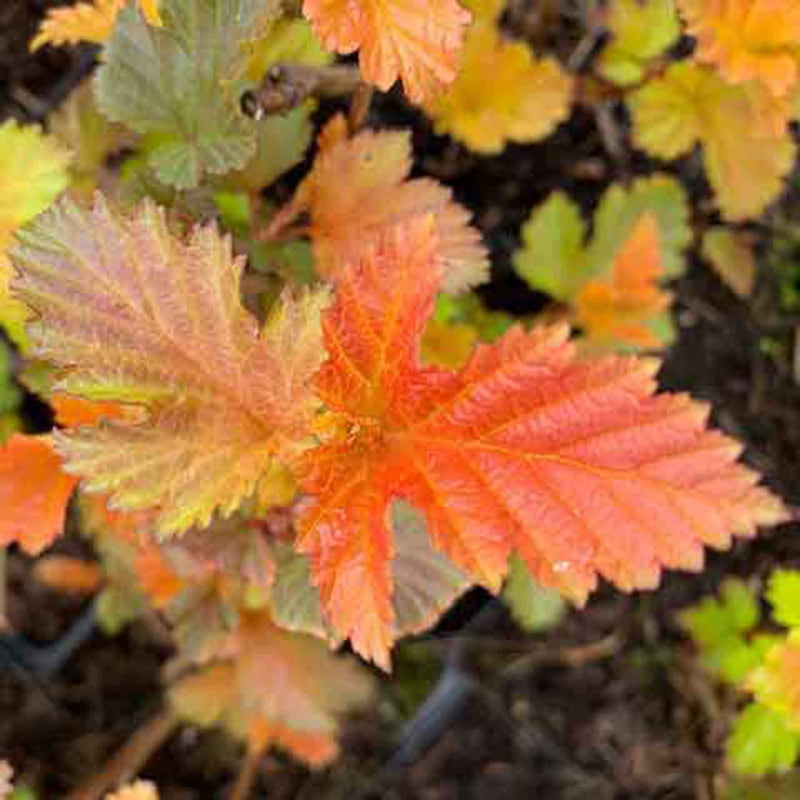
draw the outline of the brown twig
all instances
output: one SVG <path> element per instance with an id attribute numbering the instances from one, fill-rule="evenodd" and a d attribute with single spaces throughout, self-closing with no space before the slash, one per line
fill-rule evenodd
<path id="1" fill-rule="evenodd" d="M 587 644 L 555 650 L 549 649 L 537 649 L 518 658 L 502 669 L 501 674 L 504 679 L 514 679 L 527 674 L 530 670 L 540 666 L 549 665 L 561 665 L 573 668 L 595 661 L 610 658 L 618 652 L 624 643 L 623 637 L 618 633 L 613 633 L 603 638 Z"/>
<path id="2" fill-rule="evenodd" d="M 151 756 L 167 739 L 178 724 L 178 719 L 171 710 L 162 709 L 142 724 L 115 753 L 100 773 L 94 776 L 67 796 L 66 800 L 99 800 L 105 792 L 135 777 Z"/>
<path id="3" fill-rule="evenodd" d="M 295 63 L 275 63 L 268 71 L 262 82 L 256 87 L 243 93 L 241 97 L 241 109 L 244 114 L 254 119 L 258 120 L 274 114 L 285 114 L 310 99 L 334 98 L 353 94 L 361 84 L 360 73 L 357 67 L 345 65 L 317 66 Z"/>

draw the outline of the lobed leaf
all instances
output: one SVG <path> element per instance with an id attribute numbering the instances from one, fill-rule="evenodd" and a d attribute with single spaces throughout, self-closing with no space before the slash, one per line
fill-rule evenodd
<path id="1" fill-rule="evenodd" d="M 112 420 L 55 434 L 58 448 L 65 458 L 67 469 L 84 477 L 86 489 L 110 494 L 114 504 L 131 511 L 159 505 L 158 532 L 168 534 L 207 524 L 215 511 L 228 516 L 248 497 L 268 494 L 270 470 L 286 443 L 302 435 L 315 405 L 306 383 L 322 358 L 318 317 L 325 300 L 324 293 L 283 296 L 263 328 L 242 307 L 238 288 L 243 259 L 232 256 L 230 239 L 220 237 L 213 226 L 196 229 L 185 243 L 170 233 L 163 212 L 147 201 L 130 220 L 116 215 L 99 195 L 92 210 L 84 210 L 65 200 L 27 229 L 14 255 L 21 272 L 15 290 L 39 313 L 30 333 L 35 353 L 63 367 L 66 374 L 54 388 L 90 399 L 142 406 L 147 419 L 137 424 Z"/>
<path id="2" fill-rule="evenodd" d="M 792 731 L 787 727 L 785 719 L 781 715 L 758 703 L 752 703 L 746 707 L 737 719 L 732 733 L 727 742 L 726 748 L 733 767 L 739 773 L 750 775 L 762 775 L 774 771 L 782 772 L 791 768 L 800 753 L 800 734 Z"/>
<path id="3" fill-rule="evenodd" d="M 343 55 L 359 51 L 359 65 L 364 79 L 386 92 L 400 78 L 406 95 L 412 102 L 420 103 L 433 96 L 456 77 L 457 60 L 470 15 L 454 0 L 303 0 L 303 13 L 312 24 L 315 32 L 326 48 Z"/>
<path id="4" fill-rule="evenodd" d="M 705 425 L 707 410 L 683 395 L 655 395 L 652 362 L 613 357 L 587 362 L 577 361 L 565 327 L 542 328 L 529 333 L 514 327 L 494 346 L 480 346 L 459 374 L 419 365 L 419 342 L 438 290 L 437 245 L 429 220 L 389 232 L 338 278 L 336 300 L 322 322 L 328 356 L 314 382 L 328 412 L 317 428 L 320 444 L 303 455 L 298 464 L 301 483 L 314 502 L 300 519 L 298 546 L 309 555 L 326 614 L 336 633 L 350 638 L 356 651 L 387 667 L 394 623 L 390 561 L 396 545 L 386 517 L 390 501 L 401 496 L 424 514 L 433 544 L 478 581 L 496 591 L 507 571 L 509 555 L 516 551 L 539 583 L 557 588 L 581 604 L 602 575 L 624 590 L 656 586 L 662 566 L 700 569 L 704 546 L 729 547 L 732 534 L 753 535 L 756 526 L 784 519 L 783 506 L 757 483 L 755 474 L 735 463 L 740 447 Z"/>
<path id="5" fill-rule="evenodd" d="M 26 343 L 24 326 L 26 315 L 24 306 L 9 295 L 9 286 L 13 269 L 6 252 L 14 232 L 45 209 L 68 184 L 69 154 L 53 137 L 44 135 L 36 126 L 21 126 L 11 119 L 0 125 L 0 175 L 4 176 L 0 190 L 0 322 L 14 342 L 23 348 Z"/>
<path id="6" fill-rule="evenodd" d="M 739 684 L 744 681 L 748 674 L 762 662 L 764 650 L 772 644 L 749 635 L 760 621 L 760 611 L 754 592 L 743 582 L 729 578 L 722 586 L 719 598 L 708 597 L 695 607 L 683 612 L 681 619 L 696 643 L 700 646 L 702 662 L 710 670 L 718 674 L 731 684 Z"/>
<path id="7" fill-rule="evenodd" d="M 586 228 L 577 205 L 563 191 L 552 192 L 545 202 L 533 211 L 521 230 L 522 246 L 514 255 L 514 269 L 531 287 L 546 292 L 556 299 L 567 302 L 576 295 L 589 276 L 597 272 L 597 266 L 591 264 L 584 254 L 584 241 L 586 237 Z"/>
<path id="8" fill-rule="evenodd" d="M 667 313 L 672 296 L 659 288 L 658 280 L 663 277 L 656 219 L 648 213 L 641 217 L 629 239 L 622 247 L 615 258 L 611 273 L 608 277 L 593 279 L 587 282 L 574 301 L 578 320 L 589 342 L 605 344 L 619 343 L 644 348 L 655 348 L 666 344 L 654 329 L 656 321 Z"/>
<path id="9" fill-rule="evenodd" d="M 278 3 L 274 0 L 168 0 L 163 9 L 164 28 L 148 27 L 143 17 L 130 8 L 123 11 L 105 51 L 105 57 L 94 81 L 99 108 L 112 121 L 124 123 L 140 134 L 147 134 L 152 146 L 147 153 L 148 163 L 162 182 L 180 189 L 194 188 L 207 174 L 220 174 L 242 167 L 255 150 L 255 126 L 238 112 L 235 77 L 243 73 L 246 60 L 244 42 L 278 15 Z"/>
<path id="10" fill-rule="evenodd" d="M 597 65 L 600 74 L 620 86 L 631 86 L 643 80 L 648 64 L 671 47 L 680 36 L 680 25 L 673 0 L 615 0 L 611 3 L 607 24 L 611 34 L 611 41 L 601 52 Z"/>
<path id="11" fill-rule="evenodd" d="M 676 0 L 687 25 L 687 31 L 697 39 L 696 59 L 717 67 L 728 81 L 736 83 L 755 81 L 764 84 L 775 96 L 787 96 L 800 84 L 800 8 L 796 3 L 776 0 Z"/>
<path id="12" fill-rule="evenodd" d="M 773 617 L 777 623 L 792 628 L 800 628 L 800 571 L 780 569 L 773 572 L 770 580 L 767 597 L 772 607 Z"/>
<path id="13" fill-rule="evenodd" d="M 756 216 L 780 194 L 783 179 L 794 164 L 795 148 L 785 123 L 776 129 L 771 116 L 774 109 L 763 95 L 746 87 L 727 84 L 715 72 L 685 60 L 671 66 L 661 78 L 652 81 L 629 98 L 633 118 L 634 140 L 638 147 L 658 158 L 671 159 L 689 153 L 696 143 L 702 144 L 708 177 L 724 217 L 733 221 Z"/>
<path id="14" fill-rule="evenodd" d="M 61 46 L 67 44 L 73 45 L 83 41 L 98 44 L 104 44 L 112 34 L 119 13 L 126 4 L 127 0 L 87 0 L 65 8 L 53 8 L 49 10 L 36 35 L 29 45 L 31 51 L 35 51 L 45 45 Z M 138 0 L 138 5 L 148 24 L 158 26 L 162 24 L 159 8 L 159 0 Z"/>
<path id="15" fill-rule="evenodd" d="M 372 691 L 371 682 L 354 662 L 332 655 L 323 643 L 312 637 L 284 632 L 273 625 L 265 614 L 244 614 L 235 638 L 236 654 L 232 660 L 214 664 L 183 679 L 170 689 L 170 700 L 179 716 L 196 724 L 207 725 L 222 722 L 235 734 L 246 739 L 258 750 L 270 745 L 282 747 L 317 767 L 334 759 L 338 749 L 334 738 L 337 730 L 337 714 L 368 701 Z"/>
<path id="16" fill-rule="evenodd" d="M 536 58 L 525 43 L 506 41 L 494 21 L 479 19 L 469 29 L 461 57 L 457 76 L 449 87 L 426 104 L 426 109 L 433 120 L 437 132 L 451 135 L 475 152 L 489 154 L 501 153 L 508 141 L 533 142 L 546 138 L 569 115 L 573 92 L 573 81 L 554 58 Z"/>
<path id="17" fill-rule="evenodd" d="M 406 131 L 381 132 L 365 131 L 348 140 L 345 119 L 338 115 L 330 121 L 319 136 L 319 150 L 312 169 L 298 188 L 291 202 L 279 212 L 272 224 L 273 233 L 303 213 L 309 213 L 311 218 L 310 232 L 314 247 L 317 270 L 324 278 L 335 279 L 348 262 L 387 227 L 414 216 L 430 215 L 434 218 L 445 277 L 443 288 L 447 291 L 457 292 L 484 280 L 488 273 L 488 258 L 478 232 L 468 225 L 470 213 L 452 201 L 451 191 L 429 178 L 407 179 L 412 163 L 410 134 Z M 358 227 L 351 224 L 354 219 L 359 219 Z"/>

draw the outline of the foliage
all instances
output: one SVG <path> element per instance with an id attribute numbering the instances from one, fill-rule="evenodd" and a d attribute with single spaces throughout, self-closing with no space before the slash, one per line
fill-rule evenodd
<path id="1" fill-rule="evenodd" d="M 607 23 L 612 39 L 599 56 L 598 69 L 603 77 L 622 86 L 635 85 L 644 79 L 648 65 L 673 45 L 680 35 L 680 27 L 673 0 L 615 0 L 611 4 Z"/>
<path id="2" fill-rule="evenodd" d="M 57 46 L 85 41 L 101 44 L 105 43 L 111 35 L 119 13 L 126 4 L 126 0 L 87 0 L 70 7 L 50 9 L 37 34 L 30 44 L 30 49 L 35 50 L 47 44 Z M 158 26 L 162 25 L 157 0 L 138 0 L 138 4 L 147 22 L 151 25 Z"/>
<path id="3" fill-rule="evenodd" d="M 690 240 L 687 200 L 679 184 L 663 175 L 635 181 L 628 190 L 613 184 L 602 197 L 595 216 L 593 236 L 586 242 L 586 228 L 579 209 L 565 194 L 556 191 L 532 213 L 522 230 L 523 246 L 514 256 L 514 268 L 528 284 L 567 304 L 589 340 L 605 346 L 654 347 L 668 343 L 671 328 L 668 315 L 669 295 L 659 289 L 657 280 L 678 275 L 684 268 L 683 252 Z"/>
<path id="4" fill-rule="evenodd" d="M 439 133 L 448 133 L 476 152 L 489 154 L 501 152 L 508 141 L 531 142 L 546 138 L 569 114 L 573 91 L 573 81 L 553 58 L 537 59 L 524 42 L 507 42 L 498 28 L 501 6 L 497 4 L 487 10 L 485 3 L 471 2 L 475 20 L 468 31 L 455 80 L 446 90 L 435 97 L 426 106 Z"/>
<path id="5" fill-rule="evenodd" d="M 635 144 L 653 157 L 670 160 L 689 153 L 697 143 L 702 144 L 707 174 L 723 216 L 730 220 L 740 220 L 759 214 L 779 195 L 783 180 L 794 164 L 796 149 L 789 132 L 786 120 L 776 128 L 770 115 L 772 110 L 770 99 L 758 88 L 728 84 L 714 71 L 687 61 L 671 65 L 663 75 L 636 91 L 628 100 L 633 119 Z"/>
<path id="6" fill-rule="evenodd" d="M 163 7 L 164 27 L 152 27 L 132 9 L 124 9 L 105 50 L 105 58 L 95 80 L 99 109 L 112 121 L 125 123 L 138 133 L 148 135 L 147 161 L 161 182 L 183 189 L 196 187 L 203 175 L 224 173 L 243 166 L 255 151 L 255 132 L 252 124 L 235 111 L 236 77 L 244 73 L 247 57 L 243 44 L 278 16 L 278 3 L 255 0 L 167 0 Z"/>
<path id="7" fill-rule="evenodd" d="M 546 138 L 580 104 L 581 128 L 597 111 L 630 107 L 636 146 L 669 162 L 702 145 L 708 177 L 724 216 L 737 221 L 759 213 L 777 196 L 794 156 L 786 100 L 748 33 L 741 48 L 755 64 L 748 79 L 708 38 L 709 4 L 680 2 L 703 64 L 671 50 L 681 31 L 671 0 L 615 0 L 608 8 L 609 39 L 592 61 L 562 65 L 549 31 L 535 33 L 535 47 L 507 38 L 502 0 L 310 0 L 292 5 L 272 0 L 99 0 L 53 11 L 31 46 L 86 40 L 105 43 L 97 76 L 51 119 L 52 136 L 8 122 L 0 128 L 0 315 L 21 353 L 1 349 L 0 542 L 38 555 L 63 530 L 71 499 L 77 527 L 91 540 L 100 566 L 45 555 L 34 570 L 44 581 L 70 591 L 94 592 L 99 623 L 112 634 L 137 617 L 158 615 L 173 639 L 176 660 L 164 670 L 166 695 L 179 717 L 198 725 L 219 724 L 244 741 L 251 759 L 274 745 L 317 767 L 334 758 L 340 716 L 370 699 L 373 683 L 356 661 L 328 652 L 348 639 L 356 653 L 388 670 L 395 640 L 429 630 L 460 594 L 476 583 L 503 594 L 522 626 L 554 624 L 567 598 L 581 606 L 602 577 L 625 591 L 656 586 L 663 568 L 701 569 L 704 546 L 721 548 L 787 516 L 785 509 L 738 460 L 739 445 L 705 425 L 709 409 L 684 395 L 657 394 L 654 361 L 596 351 L 664 346 L 669 333 L 667 281 L 681 274 L 694 226 L 704 254 L 746 296 L 754 269 L 740 231 L 709 225 L 673 176 L 620 174 L 602 193 L 590 222 L 565 192 L 551 193 L 525 223 L 514 269 L 554 303 L 543 314 L 517 323 L 470 291 L 489 276 L 489 255 L 469 212 L 414 154 L 409 131 L 365 129 L 370 93 L 353 76 L 384 91 L 400 79 L 406 96 L 434 125 L 483 155 Z M 751 595 L 730 583 L 721 599 L 686 617 L 711 666 L 755 695 L 731 756 L 754 770 L 795 758 L 797 638 L 763 635 Z M 778 574 L 769 590 L 777 621 L 796 628 L 796 579 Z M 54 429 L 20 414 L 19 374 L 54 414 Z M 244 90 L 282 92 L 282 112 L 245 116 Z M 349 115 L 336 113 L 320 127 L 314 158 L 302 163 L 319 116 L 354 92 Z M 115 794 L 116 800 L 156 792 L 143 782 Z M 360 67 L 331 63 L 333 53 L 357 52 Z M 771 739 L 769 755 L 750 743 L 753 729 Z M 458 148 L 445 144 L 438 175 Z M 573 343 L 565 317 L 579 326 L 582 338 Z M 126 160 L 120 170 L 108 163 L 120 151 Z"/>
<path id="8" fill-rule="evenodd" d="M 704 664 L 726 681 L 736 685 L 753 695 L 753 699 L 736 720 L 727 745 L 729 759 L 736 772 L 757 776 L 790 770 L 800 755 L 800 571 L 778 569 L 772 575 L 765 595 L 771 604 L 773 621 L 789 629 L 780 634 L 760 632 L 760 611 L 755 594 L 742 583 L 731 580 L 724 584 L 720 599 L 706 598 L 699 606 L 684 613 L 683 619 L 700 650 Z"/>
<path id="9" fill-rule="evenodd" d="M 722 226 L 713 226 L 704 233 L 702 244 L 702 255 L 711 264 L 722 280 L 734 293 L 743 298 L 747 298 L 752 294 L 756 279 L 757 266 L 749 239 L 746 234 L 733 231 Z"/>
<path id="10" fill-rule="evenodd" d="M 503 591 L 503 599 L 508 607 L 514 620 L 526 631 L 533 632 L 544 630 L 554 627 L 563 617 L 566 611 L 566 604 L 560 593 L 554 589 L 541 586 L 534 580 L 524 562 L 518 556 L 512 556 L 511 564 L 508 571 L 508 578 Z"/>
<path id="11" fill-rule="evenodd" d="M 696 56 L 700 61 L 717 66 L 726 79 L 734 83 L 758 82 L 766 86 L 771 93 L 779 97 L 789 97 L 800 82 L 800 8 L 795 3 L 775 2 L 760 0 L 729 0 L 723 3 L 712 0 L 677 0 L 680 10 L 686 20 L 689 33 L 696 37 L 698 47 Z"/>
<path id="12" fill-rule="evenodd" d="M 315 0 L 303 0 L 303 12 L 311 22 L 320 41 L 330 50 L 344 54 L 358 51 L 360 68 L 364 79 L 386 92 L 399 77 L 409 98 L 412 102 L 423 102 L 456 78 L 457 57 L 470 16 L 455 0 Z"/>
<path id="13" fill-rule="evenodd" d="M 26 316 L 24 306 L 9 294 L 8 285 L 13 271 L 6 252 L 15 231 L 47 207 L 52 200 L 67 186 L 68 178 L 66 169 L 69 159 L 67 152 L 52 138 L 44 135 L 35 126 L 21 126 L 11 120 L 0 125 L 0 174 L 3 178 L 0 188 L 0 322 L 14 341 L 21 346 L 25 345 L 24 321 Z"/>
<path id="14" fill-rule="evenodd" d="M 366 131 L 348 139 L 345 119 L 336 115 L 320 133 L 317 156 L 311 170 L 299 187 L 290 203 L 278 212 L 271 225 L 273 236 L 304 212 L 311 216 L 309 231 L 314 246 L 317 273 L 324 278 L 333 279 L 378 235 L 394 224 L 412 215 L 429 214 L 433 217 L 444 274 L 444 290 L 457 292 L 484 281 L 488 270 L 488 258 L 477 232 L 469 226 L 469 213 L 453 202 L 450 191 L 431 179 L 425 178 L 406 180 L 411 168 L 411 142 L 407 132 L 380 132 Z M 339 184 L 348 185 L 348 194 L 343 197 Z M 359 218 L 359 227 L 354 227 L 350 221 Z"/>

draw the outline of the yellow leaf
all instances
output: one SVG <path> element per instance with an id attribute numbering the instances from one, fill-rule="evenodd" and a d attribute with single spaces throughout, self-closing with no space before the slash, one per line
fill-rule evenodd
<path id="1" fill-rule="evenodd" d="M 664 344 L 648 326 L 648 322 L 664 312 L 669 307 L 670 295 L 659 288 L 657 281 L 663 274 L 659 253 L 658 230 L 655 217 L 648 213 L 641 217 L 629 239 L 615 257 L 611 276 L 604 279 L 593 279 L 586 284 L 575 302 L 579 322 L 589 340 L 601 343 L 617 341 L 640 347 L 657 347 Z"/>
<path id="2" fill-rule="evenodd" d="M 643 79 L 648 62 L 665 52 L 680 35 L 680 26 L 672 0 L 613 0 L 611 6 L 607 25 L 612 35 L 611 41 L 603 50 L 598 61 L 598 69 L 604 77 L 620 85 L 632 85 Z"/>
<path id="3" fill-rule="evenodd" d="M 505 42 L 494 23 L 478 19 L 469 30 L 461 58 L 458 75 L 450 88 L 427 105 L 427 110 L 433 119 L 437 132 L 450 134 L 476 152 L 491 154 L 501 152 L 507 141 L 530 142 L 545 138 L 568 116 L 574 83 L 553 58 L 537 59 L 523 42 Z"/>
<path id="4" fill-rule="evenodd" d="M 127 0 L 87 0 L 70 7 L 50 9 L 30 45 L 30 50 L 34 51 L 45 45 L 61 46 L 67 44 L 76 44 L 82 41 L 103 44 L 110 38 L 119 13 L 126 4 Z M 155 26 L 161 26 L 162 22 L 159 12 L 159 0 L 138 0 L 138 4 L 148 23 Z"/>
<path id="5" fill-rule="evenodd" d="M 659 158 L 672 159 L 688 153 L 696 143 L 702 144 L 707 173 L 723 215 L 730 220 L 739 220 L 759 215 L 780 193 L 783 179 L 792 168 L 796 151 L 786 126 L 777 133 L 768 112 L 775 107 L 758 87 L 729 85 L 713 71 L 685 60 L 670 67 L 664 75 L 633 94 L 629 101 L 633 117 L 634 140 L 638 147 Z"/>
<path id="6" fill-rule="evenodd" d="M 734 293 L 743 298 L 747 298 L 752 294 L 757 274 L 757 266 L 752 247 L 752 241 L 746 234 L 733 231 L 720 226 L 709 228 L 703 237 L 702 250 L 703 256 L 713 267 L 721 279 Z"/>
<path id="7" fill-rule="evenodd" d="M 800 629 L 794 629 L 792 633 L 786 640 L 773 645 L 765 656 L 763 664 L 751 673 L 747 681 L 747 688 L 753 692 L 758 702 L 785 716 L 788 724 L 794 730 L 800 732 Z"/>
<path id="8" fill-rule="evenodd" d="M 68 181 L 67 167 L 70 155 L 52 137 L 44 135 L 37 126 L 21 126 L 13 120 L 0 125 L 0 238 L 9 234 L 44 210 L 67 185 Z"/>
<path id="9" fill-rule="evenodd" d="M 69 154 L 52 137 L 44 135 L 37 126 L 21 126 L 13 120 L 0 125 L 0 322 L 14 342 L 22 348 L 26 345 L 24 325 L 28 314 L 23 303 L 10 295 L 9 285 L 14 269 L 6 255 L 14 231 L 42 212 L 67 185 Z"/>
<path id="10" fill-rule="evenodd" d="M 139 780 L 129 784 L 106 796 L 105 800 L 159 800 L 159 796 L 156 785 L 148 781 Z"/>
<path id="11" fill-rule="evenodd" d="M 702 62 L 717 66 L 724 77 L 733 83 L 743 83 L 753 80 L 762 84 L 775 96 L 786 97 L 796 89 L 800 80 L 800 5 L 794 0 L 678 0 L 678 6 L 686 21 L 688 32 L 697 38 L 696 58 Z"/>

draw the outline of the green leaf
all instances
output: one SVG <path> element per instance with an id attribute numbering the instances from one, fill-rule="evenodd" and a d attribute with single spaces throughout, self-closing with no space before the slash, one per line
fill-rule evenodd
<path id="1" fill-rule="evenodd" d="M 136 8 L 128 7 L 121 13 L 96 78 L 95 87 L 99 107 L 111 121 L 126 123 L 138 133 L 154 135 L 155 144 L 148 152 L 148 162 L 162 182 L 183 189 L 194 188 L 207 173 L 221 174 L 243 166 L 255 149 L 255 125 L 240 114 L 237 101 L 241 86 L 233 79 L 243 72 L 245 55 L 242 46 L 277 15 L 278 3 L 271 0 L 168 0 L 162 6 L 163 28 L 148 26 Z"/>
<path id="2" fill-rule="evenodd" d="M 451 561 L 431 546 L 424 517 L 406 502 L 397 500 L 391 506 L 391 518 L 395 542 L 395 554 L 391 564 L 394 589 L 393 606 L 396 619 L 395 634 L 398 638 L 429 629 L 439 617 L 470 584 L 467 576 L 453 565 Z M 276 562 L 276 579 L 271 589 L 270 604 L 273 618 L 278 625 L 289 630 L 330 638 L 332 634 L 322 615 L 318 590 L 312 582 L 307 559 L 288 546 L 275 545 L 272 552 Z"/>
<path id="3" fill-rule="evenodd" d="M 254 193 L 271 184 L 285 172 L 301 160 L 311 141 L 312 129 L 309 119 L 311 108 L 310 104 L 305 104 L 283 115 L 270 116 L 258 121 L 255 136 L 256 147 L 255 152 L 243 168 L 226 177 L 223 184 L 228 188 L 243 190 Z"/>
<path id="4" fill-rule="evenodd" d="M 791 628 L 800 627 L 800 571 L 792 570 L 776 570 L 771 577 L 767 593 L 767 597 L 773 608 L 773 617 L 776 622 Z"/>
<path id="5" fill-rule="evenodd" d="M 633 85 L 643 80 L 648 62 L 665 52 L 677 39 L 680 34 L 680 24 L 672 0 L 613 0 L 607 25 L 612 34 L 612 39 L 602 52 L 598 61 L 598 68 L 601 75 L 613 82 L 623 86 Z"/>
<path id="6" fill-rule="evenodd" d="M 512 555 L 507 581 L 503 593 L 503 598 L 513 617 L 520 627 L 529 632 L 543 631 L 556 626 L 566 613 L 566 602 L 557 590 L 543 587 L 534 580 L 524 562 L 517 555 Z"/>
<path id="7" fill-rule="evenodd" d="M 303 18 L 294 18 L 286 16 L 276 21 L 267 32 L 248 43 L 247 48 L 248 56 L 246 69 L 248 78 L 258 81 L 263 78 L 270 66 L 277 62 L 297 62 L 317 66 L 325 65 L 333 61 L 333 54 L 324 48 L 314 34 L 310 24 Z"/>
<path id="8" fill-rule="evenodd" d="M 505 334 L 514 322 L 514 318 L 504 312 L 487 310 L 477 295 L 471 292 L 467 292 L 456 295 L 448 294 L 440 294 L 436 301 L 433 319 L 438 322 L 445 323 L 462 323 L 468 325 L 477 330 L 479 339 L 486 342 L 494 342 Z"/>
<path id="9" fill-rule="evenodd" d="M 736 721 L 733 731 L 727 742 L 727 749 L 730 760 L 735 770 L 742 774 L 758 776 L 771 772 L 781 772 L 790 769 L 795 762 L 800 752 L 800 734 L 789 729 L 783 716 L 755 702 L 746 707 Z"/>
<path id="10" fill-rule="evenodd" d="M 596 272 L 595 265 L 585 259 L 583 248 L 586 231 L 579 209 L 565 193 L 556 191 L 541 205 L 534 210 L 522 229 L 522 248 L 515 253 L 513 262 L 516 272 L 533 288 L 547 293 L 559 300 L 565 301 L 574 296 L 585 281 Z"/>
<path id="11" fill-rule="evenodd" d="M 593 237 L 589 246 L 587 257 L 594 269 L 604 272 L 611 268 L 616 252 L 628 240 L 642 213 L 651 212 L 657 220 L 662 263 L 666 277 L 676 277 L 685 270 L 684 251 L 691 242 L 690 211 L 684 190 L 676 180 L 663 174 L 635 180 L 629 189 L 614 184 L 605 192 L 600 202 L 595 216 Z"/>
<path id="12" fill-rule="evenodd" d="M 682 613 L 681 621 L 700 648 L 702 663 L 710 670 L 718 674 L 725 680 L 734 684 L 741 683 L 752 670 L 762 662 L 764 651 L 760 637 L 755 637 L 751 643 L 743 637 L 759 623 L 759 608 L 755 595 L 741 580 L 729 579 L 722 586 L 719 599 L 707 597 L 697 606 Z"/>
<path id="13" fill-rule="evenodd" d="M 702 646 L 709 646 L 724 642 L 730 635 L 740 635 L 749 631 L 759 623 L 759 610 L 755 594 L 742 580 L 728 579 L 722 585 L 719 598 L 709 597 L 703 599 L 700 604 L 683 612 L 681 619 L 695 641 Z"/>

